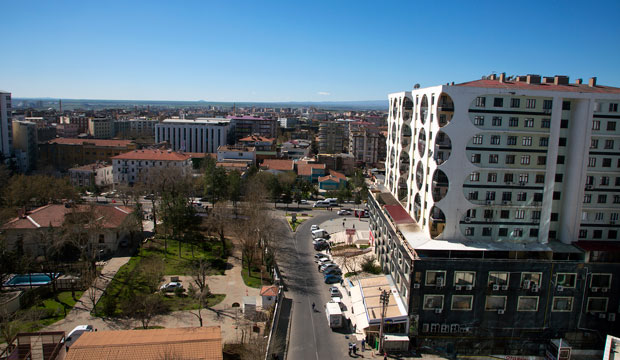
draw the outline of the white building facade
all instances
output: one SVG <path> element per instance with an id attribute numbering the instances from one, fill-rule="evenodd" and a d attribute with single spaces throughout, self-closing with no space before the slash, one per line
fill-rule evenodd
<path id="1" fill-rule="evenodd" d="M 132 185 L 139 182 L 147 182 L 149 176 L 158 176 L 153 172 L 150 171 L 153 169 L 162 169 L 171 168 L 183 175 L 190 172 L 192 168 L 191 157 L 189 154 L 163 150 L 146 150 L 136 150 L 119 155 L 112 158 L 114 184 L 121 184 Z"/>
<path id="2" fill-rule="evenodd" d="M 5 158 L 10 158 L 12 155 L 13 144 L 12 133 L 12 112 L 11 93 L 2 91 L 0 91 L 0 152 Z"/>
<path id="3" fill-rule="evenodd" d="M 620 206 L 620 123 L 620 88 L 597 85 L 594 77 L 586 84 L 579 80 L 571 84 L 566 76 L 543 77 L 531 75 L 508 78 L 501 74 L 462 84 L 443 85 L 390 94 L 389 107 L 386 169 L 386 186 L 425 232 L 433 239 L 462 241 L 477 240 L 512 243 L 534 243 L 545 244 L 553 238 L 569 244 L 581 240 L 616 241 Z"/>
<path id="4" fill-rule="evenodd" d="M 216 153 L 219 146 L 226 145 L 230 120 L 218 118 L 199 118 L 194 120 L 182 119 L 167 119 L 155 126 L 155 142 L 160 143 L 166 141 L 170 143 L 172 150 L 200 153 Z"/>

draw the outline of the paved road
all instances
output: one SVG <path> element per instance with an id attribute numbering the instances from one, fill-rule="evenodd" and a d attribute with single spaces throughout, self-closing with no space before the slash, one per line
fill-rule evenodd
<path id="1" fill-rule="evenodd" d="M 318 224 L 330 219 L 338 217 L 337 212 L 319 211 L 313 211 L 313 217 L 300 225 L 292 236 L 287 238 L 287 242 L 283 245 L 278 262 L 283 272 L 284 279 L 288 289 L 285 296 L 293 300 L 290 332 L 287 359 L 339 359 L 348 358 L 348 340 L 344 337 L 349 334 L 339 330 L 333 331 L 329 328 L 323 307 L 330 299 L 328 291 L 329 285 L 324 284 L 322 274 L 318 272 L 313 256 L 315 252 L 312 246 L 310 230 L 311 225 Z M 314 301 L 317 311 L 313 312 L 311 305 Z"/>

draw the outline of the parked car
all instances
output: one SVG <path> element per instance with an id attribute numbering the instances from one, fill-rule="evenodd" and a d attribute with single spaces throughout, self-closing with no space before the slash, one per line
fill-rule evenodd
<path id="1" fill-rule="evenodd" d="M 335 297 L 342 297 L 342 295 L 340 291 L 337 286 L 333 286 L 329 288 L 330 295 L 332 298 Z"/>
<path id="2" fill-rule="evenodd" d="M 163 284 L 159 289 L 165 292 L 172 292 L 176 290 L 178 288 L 183 288 L 183 285 L 179 282 L 168 282 L 170 283 Z"/>
<path id="3" fill-rule="evenodd" d="M 322 243 L 327 243 L 327 240 L 322 238 L 318 239 L 316 239 L 312 241 L 312 244 L 315 245 Z"/>
<path id="4" fill-rule="evenodd" d="M 320 258 L 323 257 L 327 257 L 327 255 L 323 253 L 319 252 L 317 252 L 314 256 L 315 261 Z"/>
<path id="5" fill-rule="evenodd" d="M 325 254 L 321 254 L 322 256 L 317 257 L 316 256 L 314 261 L 317 263 L 324 259 L 329 260 L 330 258 L 329 256 Z"/>
<path id="6" fill-rule="evenodd" d="M 334 262 L 330 259 L 321 259 L 320 261 L 319 259 L 318 265 L 321 266 L 326 264 L 330 264 Z"/>
<path id="7" fill-rule="evenodd" d="M 323 273 L 324 273 L 324 277 L 326 275 L 342 275 L 342 272 L 340 268 L 336 267 L 326 269 Z"/>
<path id="8" fill-rule="evenodd" d="M 299 204 L 304 204 L 304 205 L 308 204 L 308 201 L 304 199 L 300 200 Z"/>
<path id="9" fill-rule="evenodd" d="M 338 269 L 339 267 L 338 265 L 332 262 L 333 263 L 329 263 L 321 265 L 320 269 L 318 269 L 322 272 L 325 272 L 331 269 Z"/>
<path id="10" fill-rule="evenodd" d="M 351 212 L 348 210 L 340 210 L 336 213 L 339 215 L 345 215 L 343 216 L 351 215 Z"/>
<path id="11" fill-rule="evenodd" d="M 321 201 L 317 201 L 313 206 L 314 208 L 318 208 L 321 207 L 326 208 L 331 206 L 329 202 Z"/>
<path id="12" fill-rule="evenodd" d="M 315 225 L 317 224 L 311 226 L 311 231 L 314 231 L 319 229 L 319 225 Z"/>
<path id="13" fill-rule="evenodd" d="M 330 284 L 339 283 L 342 279 L 342 277 L 337 275 L 328 275 L 324 277 L 324 281 L 326 284 Z"/>
<path id="14" fill-rule="evenodd" d="M 330 244 L 326 242 L 321 242 L 323 243 L 319 243 L 315 245 L 314 246 L 314 250 L 317 251 L 322 251 L 328 249 L 330 246 Z"/>
<path id="15" fill-rule="evenodd" d="M 78 325 L 70 332 L 69 333 L 65 339 L 65 344 L 67 351 L 71 345 L 85 332 L 92 332 L 93 330 L 93 326 L 91 325 Z"/>

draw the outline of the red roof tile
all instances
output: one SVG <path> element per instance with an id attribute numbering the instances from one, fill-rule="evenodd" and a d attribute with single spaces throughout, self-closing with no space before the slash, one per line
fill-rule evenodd
<path id="1" fill-rule="evenodd" d="M 318 182 L 322 182 L 330 180 L 334 181 L 338 183 L 340 183 L 341 179 L 331 175 L 327 175 L 327 176 L 320 177 L 318 178 Z"/>
<path id="2" fill-rule="evenodd" d="M 91 139 L 67 138 L 57 138 L 49 141 L 48 143 L 53 144 L 72 145 L 76 145 L 93 144 L 97 146 L 108 147 L 126 147 L 130 145 L 135 143 L 131 140 L 113 140 Z"/>
<path id="3" fill-rule="evenodd" d="M 552 91 L 577 92 L 594 93 L 620 93 L 620 88 L 598 85 L 591 87 L 587 84 L 568 84 L 564 85 L 546 84 L 529 84 L 525 82 L 516 81 L 500 82 L 497 80 L 477 80 L 454 85 L 455 86 L 475 87 L 486 88 L 514 89 L 519 90 L 529 90 Z"/>
<path id="4" fill-rule="evenodd" d="M 339 178 L 343 180 L 345 180 L 347 179 L 345 175 L 339 172 L 332 170 L 330 170 L 330 175 L 334 176 L 335 177 Z"/>
<path id="5" fill-rule="evenodd" d="M 278 287 L 273 285 L 271 286 L 264 286 L 261 288 L 260 295 L 263 296 L 277 296 L 278 292 Z"/>
<path id="6" fill-rule="evenodd" d="M 269 138 L 261 136 L 256 135 L 252 135 L 238 140 L 240 141 L 238 142 L 273 142 L 276 140 L 273 138 Z"/>
<path id="7" fill-rule="evenodd" d="M 33 229 L 50 226 L 55 227 L 59 227 L 63 224 L 66 214 L 70 213 L 73 211 L 84 212 L 90 210 L 90 205 L 77 205 L 73 207 L 67 207 L 61 204 L 51 204 L 36 209 L 26 214 L 25 218 L 16 217 L 5 224 L 2 229 Z M 133 212 L 133 208 L 122 206 L 96 205 L 92 205 L 94 213 L 103 220 L 101 225 L 105 228 L 116 228 L 120 226 L 128 215 Z"/>
<path id="8" fill-rule="evenodd" d="M 112 159 L 129 160 L 148 160 L 171 161 L 182 161 L 187 160 L 191 157 L 190 154 L 163 150 L 158 150 L 147 149 L 143 150 L 136 150 L 132 151 L 112 157 Z"/>
<path id="9" fill-rule="evenodd" d="M 265 159 L 262 164 L 261 167 L 262 168 L 270 170 L 289 171 L 293 171 L 294 169 L 294 164 L 293 160 L 268 159 Z"/>
<path id="10" fill-rule="evenodd" d="M 311 176 L 312 174 L 312 170 L 315 169 L 325 169 L 327 165 L 323 164 L 298 164 L 297 167 L 297 171 L 298 175 L 307 176 Z"/>

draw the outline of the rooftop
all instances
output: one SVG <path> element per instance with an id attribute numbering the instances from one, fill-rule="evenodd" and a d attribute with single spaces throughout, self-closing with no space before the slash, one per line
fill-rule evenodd
<path id="1" fill-rule="evenodd" d="M 96 146 L 109 147 L 126 147 L 135 143 L 131 140 L 114 140 L 92 139 L 68 138 L 56 138 L 49 141 L 48 143 L 52 144 L 71 145 L 79 145 L 92 144 Z"/>
<path id="2" fill-rule="evenodd" d="M 269 170 L 292 171 L 294 170 L 294 164 L 293 160 L 268 159 L 265 159 L 260 167 Z"/>
<path id="3" fill-rule="evenodd" d="M 401 299 L 390 275 L 380 275 L 371 277 L 363 278 L 352 281 L 351 296 L 355 315 L 365 314 L 366 318 L 365 324 L 357 324 L 358 328 L 367 324 L 372 325 L 376 325 L 380 323 L 382 305 L 380 299 L 381 292 L 385 290 L 389 291 L 389 301 L 386 310 L 385 318 L 392 320 L 406 320 L 407 316 L 407 311 Z"/>
<path id="4" fill-rule="evenodd" d="M 239 142 L 273 142 L 276 140 L 273 138 L 269 138 L 261 136 L 256 135 L 252 135 L 244 138 L 239 139 Z"/>
<path id="5" fill-rule="evenodd" d="M 453 85 L 457 86 L 506 89 L 523 90 L 558 91 L 567 92 L 600 93 L 620 94 L 620 88 L 600 85 L 596 85 L 596 78 L 592 78 L 589 83 L 580 83 L 580 80 L 572 84 L 568 83 L 568 77 L 564 76 L 546 77 L 542 77 L 538 75 L 516 76 L 507 78 L 501 75 L 492 75 L 482 79 Z"/>
<path id="6" fill-rule="evenodd" d="M 147 160 L 170 161 L 184 161 L 190 159 L 191 155 L 187 153 L 175 152 L 166 150 L 148 149 L 142 150 L 136 150 L 132 151 L 112 157 L 112 159 L 123 160 Z"/>
<path id="7" fill-rule="evenodd" d="M 343 179 L 334 176 L 332 175 L 326 175 L 328 176 L 323 176 L 318 178 L 319 183 L 320 182 L 328 181 L 330 180 L 339 183 Z"/>
<path id="8" fill-rule="evenodd" d="M 183 359 L 207 359 L 218 360 L 223 359 L 221 331 L 219 325 L 209 327 L 196 327 L 141 330 L 126 330 L 87 332 L 81 335 L 79 339 L 72 345 L 70 350 L 67 354 L 66 360 L 116 359 L 141 360 L 153 360 L 166 358 Z"/>
<path id="9" fill-rule="evenodd" d="M 162 121 L 162 123 L 193 124 L 200 124 L 223 125 L 228 125 L 229 120 L 222 118 L 199 118 L 195 119 L 166 119 Z"/>
<path id="10" fill-rule="evenodd" d="M 113 165 L 102 162 L 96 162 L 98 163 L 94 163 L 81 166 L 68 169 L 70 170 L 68 171 L 92 171 L 103 168 L 107 167 L 111 167 Z"/>
<path id="11" fill-rule="evenodd" d="M 66 215 L 75 211 L 79 213 L 84 213 L 92 210 L 98 220 L 102 220 L 101 226 L 105 228 L 115 228 L 119 227 L 133 210 L 132 208 L 123 206 L 95 205 L 76 205 L 68 207 L 63 204 L 50 204 L 33 210 L 11 220 L 4 225 L 1 229 L 33 229 L 50 226 L 55 227 L 60 227 L 64 223 Z"/>
<path id="12" fill-rule="evenodd" d="M 249 146 L 228 145 L 220 145 L 217 150 L 218 152 L 221 151 L 245 152 L 255 152 L 257 148 Z"/>
<path id="13" fill-rule="evenodd" d="M 314 170 L 318 170 L 327 168 L 325 164 L 314 164 L 302 163 L 298 163 L 297 167 L 297 171 L 298 175 L 307 176 L 311 176 Z"/>
<path id="14" fill-rule="evenodd" d="M 262 117 L 249 116 L 245 115 L 243 116 L 227 116 L 227 119 L 244 120 L 269 120 L 271 119 L 266 119 Z"/>

